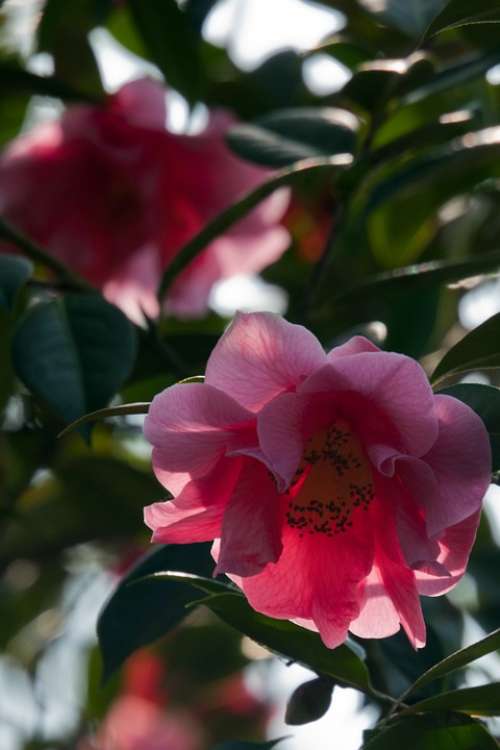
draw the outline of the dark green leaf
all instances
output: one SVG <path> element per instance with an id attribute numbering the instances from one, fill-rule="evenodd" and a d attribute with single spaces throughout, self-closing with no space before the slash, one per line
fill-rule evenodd
<path id="1" fill-rule="evenodd" d="M 30 277 L 33 271 L 33 265 L 31 261 L 22 257 L 12 255 L 2 254 L 0 257 L 0 307 L 10 311 L 13 308 L 18 292 Z"/>
<path id="2" fill-rule="evenodd" d="M 433 21 L 427 30 L 426 36 L 429 37 L 445 30 L 473 24 L 490 23 L 500 22 L 500 0 L 476 0 L 472 2 L 469 0 L 450 0 L 442 11 Z"/>
<path id="3" fill-rule="evenodd" d="M 286 166 L 301 159 L 350 152 L 354 150 L 356 142 L 357 119 L 349 112 L 334 108 L 302 108 L 298 109 L 283 110 L 267 115 L 257 120 L 252 124 L 244 124 L 233 127 L 228 136 L 228 141 L 233 150 L 242 157 L 259 164 L 277 167 Z"/>
<path id="4" fill-rule="evenodd" d="M 447 657 L 427 671 L 416 680 L 407 692 L 408 695 L 416 690 L 439 678 L 449 674 L 464 667 L 483 656 L 499 649 L 500 647 L 500 629 L 497 629 L 484 638 L 469 646 L 459 650 Z"/>
<path id="5" fill-rule="evenodd" d="M 160 638 L 181 621 L 188 612 L 186 605 L 205 595 L 198 589 L 187 584 L 166 579 L 148 578 L 153 574 L 166 568 L 179 569 L 203 576 L 209 576 L 214 568 L 208 544 L 178 546 L 165 546 L 157 549 L 137 564 L 122 580 L 102 610 L 98 620 L 97 631 L 103 659 L 103 678 L 107 679 L 135 650 Z"/>
<path id="6" fill-rule="evenodd" d="M 431 381 L 435 382 L 446 376 L 468 370 L 492 367 L 500 367 L 499 337 L 500 333 L 500 313 L 495 315 L 469 333 L 447 352 L 432 374 Z"/>
<path id="7" fill-rule="evenodd" d="M 439 391 L 439 393 L 452 396 L 462 401 L 472 408 L 481 418 L 484 422 L 489 435 L 492 452 L 493 470 L 496 471 L 500 470 L 500 389 L 486 385 L 472 384 L 458 384 Z"/>
<path id="8" fill-rule="evenodd" d="M 199 47 L 199 39 L 188 19 L 175 0 L 130 0 L 129 4 L 137 28 L 151 57 L 163 73 L 168 83 L 178 90 L 191 102 L 195 102 L 201 95 L 203 81 Z"/>
<path id="9" fill-rule="evenodd" d="M 285 719 L 286 724 L 297 726 L 316 721 L 322 717 L 328 710 L 330 706 L 332 698 L 332 693 L 335 686 L 335 682 L 328 678 L 320 677 L 315 679 L 308 681 L 299 686 L 293 693 L 287 705 Z"/>
<path id="10" fill-rule="evenodd" d="M 368 672 L 365 664 L 349 647 L 344 645 L 332 650 L 325 647 L 317 634 L 284 620 L 276 620 L 265 616 L 253 610 L 243 597 L 232 593 L 209 597 L 203 602 L 225 622 L 264 646 L 290 659 L 297 661 L 322 674 L 333 678 L 342 684 L 351 686 L 370 693 L 371 687 Z"/>
<path id="11" fill-rule="evenodd" d="M 60 433 L 58 437 L 62 437 L 72 431 L 83 425 L 94 421 L 103 420 L 107 418 L 131 415 L 146 415 L 150 406 L 150 402 L 140 402 L 138 403 L 129 403 L 98 410 L 85 415 L 69 425 Z"/>
<path id="12" fill-rule="evenodd" d="M 419 713 L 450 710 L 478 716 L 500 716 L 500 682 L 494 682 L 487 685 L 451 691 L 436 695 L 415 704 L 405 712 Z"/>
<path id="13" fill-rule="evenodd" d="M 497 750 L 497 743 L 483 725 L 465 716 L 445 713 L 441 715 L 430 714 L 421 716 L 413 716 L 398 720 L 378 732 L 364 744 L 363 750 L 420 750 Z"/>
<path id="14" fill-rule="evenodd" d="M 361 0 L 361 4 L 376 15 L 379 19 L 407 34 L 414 37 L 420 37 L 425 31 L 429 24 L 444 7 L 446 0 L 387 0 L 382 3 L 378 0 Z"/>
<path id="15" fill-rule="evenodd" d="M 13 363 L 18 376 L 32 392 L 49 404 L 60 417 L 68 422 L 74 421 L 83 415 L 104 407 L 124 383 L 131 372 L 135 360 L 136 338 L 134 329 L 124 314 L 97 294 L 74 294 L 32 307 L 16 329 L 13 342 Z"/>

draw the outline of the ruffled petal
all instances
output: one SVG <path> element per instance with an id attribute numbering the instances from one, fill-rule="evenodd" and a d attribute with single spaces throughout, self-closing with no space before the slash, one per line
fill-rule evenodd
<path id="1" fill-rule="evenodd" d="M 257 410 L 280 393 L 293 390 L 313 372 L 324 364 L 326 356 L 318 340 L 304 327 L 291 324 L 271 313 L 259 313 L 247 314 L 239 313 L 216 346 L 208 362 L 206 372 L 206 383 L 224 391 L 248 409 Z"/>
<path id="2" fill-rule="evenodd" d="M 163 471 L 174 472 L 188 472 L 194 476 L 200 476 L 212 467 L 227 449 L 233 449 L 256 441 L 251 423 L 253 415 L 224 393 L 206 384 L 177 384 L 163 391 L 153 401 L 145 421 L 144 432 L 146 438 L 153 446 L 153 467 L 160 481 Z"/>
<path id="3" fill-rule="evenodd" d="M 379 571 L 384 588 L 398 614 L 399 619 L 413 647 L 418 649 L 424 646 L 426 641 L 426 629 L 416 584 L 415 575 L 404 559 L 397 532 L 394 514 L 393 489 L 390 482 L 380 481 L 377 490 L 379 501 L 372 504 L 370 515 L 375 528 L 376 549 L 375 554 L 375 563 Z"/>
<path id="4" fill-rule="evenodd" d="M 437 440 L 430 451 L 423 457 L 423 461 L 430 466 L 439 485 L 439 501 L 427 505 L 427 526 L 430 535 L 437 535 L 446 528 L 455 525 L 478 511 L 491 481 L 491 451 L 489 439 L 484 423 L 475 412 L 462 402 L 449 396 L 437 395 L 435 399 L 435 407 L 439 422 L 439 432 Z"/>
<path id="5" fill-rule="evenodd" d="M 280 532 L 281 528 L 280 498 L 277 494 L 275 485 L 265 466 L 253 459 L 245 459 L 244 467 L 227 505 L 222 526 L 220 552 L 216 573 L 230 573 L 242 576 L 251 576 L 259 573 L 268 562 L 276 562 L 280 555 L 282 548 Z"/>
<path id="6" fill-rule="evenodd" d="M 398 613 L 392 601 L 385 590 L 381 573 L 375 565 L 363 584 L 363 595 L 364 599 L 359 616 L 350 624 L 349 631 L 360 638 L 384 638 L 396 634 L 400 629 L 400 621 Z"/>
<path id="7" fill-rule="evenodd" d="M 277 481 L 279 491 L 283 492 L 290 486 L 301 460 L 304 446 L 302 423 L 304 410 L 308 400 L 291 393 L 286 393 L 277 397 L 264 407 L 258 416 L 257 425 L 259 444 L 267 465 L 273 472 Z"/>
<path id="8" fill-rule="evenodd" d="M 364 352 L 337 358 L 314 374 L 299 388 L 301 394 L 323 392 L 330 393 L 342 405 L 342 394 L 354 394 L 363 399 L 364 409 L 358 419 L 361 430 L 369 408 L 372 404 L 390 423 L 397 431 L 404 450 L 415 456 L 420 456 L 428 452 L 438 437 L 438 421 L 434 409 L 434 395 L 423 370 L 417 362 L 403 355 L 385 352 Z"/>
<path id="9" fill-rule="evenodd" d="M 153 531 L 152 541 L 164 543 L 186 543 L 208 541 L 220 536 L 221 532 L 223 513 L 240 474 L 242 465 L 242 459 L 227 459 L 223 458 L 209 474 L 201 479 L 190 481 L 184 488 L 178 497 L 173 500 L 155 503 L 144 509 L 144 521 Z"/>
<path id="10" fill-rule="evenodd" d="M 438 541 L 440 550 L 436 562 L 438 566 L 421 567 L 415 571 L 417 587 L 420 594 L 430 596 L 438 596 L 446 593 L 456 585 L 465 572 L 479 525 L 481 512 L 477 511 L 468 518 L 458 524 L 447 529 Z"/>
<path id="11" fill-rule="evenodd" d="M 335 347 L 328 353 L 327 358 L 330 363 L 341 357 L 354 355 L 366 352 L 380 352 L 381 350 L 371 341 L 365 337 L 361 336 L 354 336 L 345 343 L 339 346 Z"/>

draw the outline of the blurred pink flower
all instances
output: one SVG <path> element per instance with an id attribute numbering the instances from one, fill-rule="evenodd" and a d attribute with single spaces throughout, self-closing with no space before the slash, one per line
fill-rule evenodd
<path id="1" fill-rule="evenodd" d="M 170 263 L 181 247 L 218 213 L 264 180 L 267 172 L 235 158 L 226 147 L 223 136 L 232 118 L 221 112 L 213 114 L 204 132 L 191 136 L 173 134 L 166 129 L 165 88 L 149 78 L 128 83 L 101 106 L 73 106 L 58 121 L 40 125 L 11 143 L 0 158 L 0 213 L 51 252 L 104 291 L 106 297 L 120 306 L 133 319 L 141 319 L 141 308 L 152 317 L 159 313 L 155 293 L 162 270 Z M 288 245 L 288 233 L 279 223 L 288 205 L 288 190 L 278 191 L 206 249 L 184 272 L 170 292 L 169 309 L 183 317 L 204 313 L 213 282 L 233 274 L 258 271 L 278 259 Z"/>
<path id="2" fill-rule="evenodd" d="M 78 745 L 78 750 L 200 750 L 202 743 L 199 727 L 187 714 L 177 713 L 164 713 L 158 706 L 138 697 L 126 695 L 117 699 L 107 714 L 94 737 L 85 737 Z"/>
<path id="3" fill-rule="evenodd" d="M 482 500 L 491 478 L 491 456 L 487 432 L 480 418 L 461 402 L 445 395 L 434 395 L 421 366 L 404 355 L 382 352 L 365 338 L 356 337 L 326 355 L 316 338 L 307 330 L 270 314 L 239 314 L 209 358 L 204 384 L 179 384 L 165 390 L 153 400 L 145 425 L 145 435 L 153 446 L 153 467 L 158 478 L 174 495 L 174 500 L 146 507 L 145 521 L 154 532 L 153 541 L 180 543 L 213 540 L 218 573 L 227 572 L 242 589 L 255 610 L 318 630 L 326 646 L 334 647 L 343 642 L 349 630 L 360 637 L 385 638 L 403 627 L 415 648 L 425 644 L 425 627 L 418 594 L 435 596 L 450 590 L 463 575 L 477 530 Z"/>

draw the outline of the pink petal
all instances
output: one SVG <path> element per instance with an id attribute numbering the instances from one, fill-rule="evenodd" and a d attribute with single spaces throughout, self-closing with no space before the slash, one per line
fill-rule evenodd
<path id="1" fill-rule="evenodd" d="M 159 310 L 159 306 L 156 294 L 160 272 L 158 255 L 155 249 L 151 246 L 143 249 L 131 257 L 128 261 L 124 261 L 122 268 L 114 277 L 106 282 L 103 287 L 103 294 L 109 301 L 115 304 L 134 322 L 139 325 L 144 325 L 145 321 L 144 314 L 153 319 L 157 317 Z"/>
<path id="2" fill-rule="evenodd" d="M 419 592 L 424 595 L 431 596 L 436 596 L 446 593 L 456 585 L 465 572 L 479 525 L 481 512 L 478 511 L 456 525 L 446 529 L 439 541 L 440 552 L 436 562 L 441 566 L 441 570 L 431 567 L 427 569 L 422 566 L 421 570 L 416 570 L 415 575 Z"/>
<path id="3" fill-rule="evenodd" d="M 413 455 L 420 456 L 426 453 L 434 443 L 438 434 L 438 421 L 434 411 L 434 395 L 423 370 L 417 362 L 401 354 L 382 352 L 363 352 L 359 354 L 343 356 L 332 361 L 310 377 L 300 388 L 300 393 L 330 392 L 340 405 L 344 394 L 354 394 L 364 399 L 364 408 L 360 408 L 358 419 L 360 431 L 369 416 L 370 405 L 374 406 L 392 425 L 398 431 L 403 448 Z"/>
<path id="4" fill-rule="evenodd" d="M 144 509 L 144 522 L 154 531 L 152 541 L 166 543 L 186 543 L 208 541 L 220 536 L 224 510 L 241 472 L 242 459 L 222 459 L 207 476 L 190 482 L 174 500 L 155 503 Z"/>
<path id="5" fill-rule="evenodd" d="M 161 82 L 146 77 L 125 83 L 111 98 L 108 105 L 111 110 L 127 118 L 128 122 L 139 127 L 155 129 L 163 131 L 166 125 L 166 90 Z"/>
<path id="6" fill-rule="evenodd" d="M 439 434 L 435 444 L 423 459 L 431 468 L 439 484 L 439 503 L 435 502 L 427 506 L 427 524 L 430 535 L 438 535 L 443 529 L 454 525 L 476 513 L 481 507 L 482 501 L 491 481 L 491 450 L 488 435 L 484 424 L 475 412 L 462 402 L 449 396 L 437 395 L 435 399 L 435 407 L 439 422 Z"/>
<path id="7" fill-rule="evenodd" d="M 227 505 L 222 526 L 220 551 L 216 573 L 230 573 L 242 576 L 251 576 L 259 573 L 267 563 L 278 561 L 282 548 L 280 534 L 281 519 L 280 506 L 280 499 L 277 494 L 275 485 L 265 466 L 254 460 L 246 459 L 241 473 Z"/>
<path id="8" fill-rule="evenodd" d="M 408 566 L 403 556 L 398 538 L 391 500 L 393 489 L 387 481 L 380 481 L 377 493 L 381 501 L 373 503 L 370 515 L 375 527 L 376 549 L 375 558 L 384 588 L 398 614 L 401 623 L 412 645 L 417 649 L 425 645 L 426 637 L 426 630 L 415 580 L 415 574 Z"/>
<path id="9" fill-rule="evenodd" d="M 256 410 L 280 393 L 293 390 L 309 375 L 324 363 L 326 358 L 320 343 L 311 333 L 301 326 L 290 324 L 278 316 L 268 313 L 239 314 L 214 349 L 208 362 L 206 372 L 206 382 L 226 392 L 247 408 Z"/>
<path id="10" fill-rule="evenodd" d="M 273 617 L 298 621 L 313 621 L 326 645 L 333 648 L 345 639 L 350 622 L 358 616 L 360 601 L 359 583 L 369 572 L 373 564 L 373 539 L 368 515 L 360 511 L 357 521 L 348 532 L 330 540 L 314 536 L 300 537 L 296 530 L 284 524 L 282 538 L 283 550 L 278 562 L 268 564 L 259 575 L 237 579 L 253 608 Z"/>
<path id="11" fill-rule="evenodd" d="M 349 629 L 354 635 L 363 638 L 384 638 L 396 634 L 400 629 L 400 621 L 398 613 L 384 586 L 380 569 L 375 565 L 363 584 L 363 591 L 364 599 L 359 616 L 350 624 Z"/>
<path id="12" fill-rule="evenodd" d="M 210 469 L 228 448 L 234 448 L 247 443 L 252 433 L 250 425 L 251 414 L 223 392 L 205 384 L 178 384 L 166 389 L 153 400 L 144 425 L 144 433 L 147 439 L 153 446 L 153 467 L 161 482 L 162 471 L 175 472 L 188 472 L 192 475 L 199 476 Z"/>
<path id="13" fill-rule="evenodd" d="M 279 492 L 285 491 L 290 485 L 301 460 L 304 446 L 302 422 L 304 410 L 308 401 L 291 393 L 285 393 L 278 396 L 265 406 L 258 416 L 257 427 L 260 447 L 264 455 L 266 463 L 273 472 L 276 478 Z"/>
<path id="14" fill-rule="evenodd" d="M 354 336 L 345 343 L 332 349 L 327 356 L 328 362 L 333 362 L 340 357 L 353 355 L 368 352 L 380 352 L 381 350 L 375 344 L 365 337 L 361 336 Z"/>

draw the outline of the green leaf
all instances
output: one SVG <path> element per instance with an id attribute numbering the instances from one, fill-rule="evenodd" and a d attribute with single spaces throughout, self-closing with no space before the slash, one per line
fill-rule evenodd
<path id="1" fill-rule="evenodd" d="M 191 545 L 162 546 L 141 560 L 121 581 L 100 613 L 97 626 L 97 632 L 103 660 L 103 679 L 107 679 L 135 650 L 160 638 L 179 623 L 188 613 L 187 605 L 205 595 L 188 583 L 150 577 L 165 568 L 180 569 L 204 576 L 209 576 L 214 568 L 208 543 Z"/>
<path id="2" fill-rule="evenodd" d="M 328 710 L 330 706 L 332 698 L 332 693 L 336 683 L 330 678 L 319 677 L 302 684 L 294 691 L 287 705 L 285 717 L 285 722 L 290 725 L 296 726 L 313 722 L 321 718 Z"/>
<path id="3" fill-rule="evenodd" d="M 2 254 L 0 257 L 0 306 L 6 310 L 11 310 L 14 306 L 17 294 L 30 277 L 33 271 L 33 264 L 28 260 L 22 257 L 15 255 Z"/>
<path id="4" fill-rule="evenodd" d="M 442 11 L 432 22 L 426 32 L 426 36 L 429 37 L 448 29 L 451 29 L 473 24 L 490 23 L 496 23 L 500 22 L 500 0 L 476 0 L 472 2 L 469 0 L 450 0 Z"/>
<path id="5" fill-rule="evenodd" d="M 353 152 L 356 144 L 357 119 L 348 111 L 335 108 L 303 108 L 283 110 L 269 114 L 257 120 L 252 124 L 243 124 L 233 127 L 227 137 L 230 146 L 239 155 L 255 163 L 275 167 L 282 167 L 306 158 Z"/>
<path id="6" fill-rule="evenodd" d="M 147 414 L 150 406 L 150 402 L 138 402 L 119 405 L 115 407 L 110 407 L 98 410 L 85 415 L 67 426 L 58 436 L 60 438 L 85 424 L 95 421 L 101 420 L 112 417 L 117 417 L 131 415 L 143 415 Z"/>
<path id="7" fill-rule="evenodd" d="M 363 745 L 363 750 L 431 750 L 497 750 L 498 746 L 496 742 L 483 725 L 465 716 L 446 713 L 440 715 L 431 714 L 420 716 L 413 716 L 398 720 L 377 733 Z"/>
<path id="8" fill-rule="evenodd" d="M 500 682 L 494 682 L 487 685 L 444 692 L 421 701 L 406 709 L 404 713 L 418 713 L 450 710 L 480 716 L 500 716 Z"/>
<path id="9" fill-rule="evenodd" d="M 427 247 L 438 229 L 437 212 L 452 197 L 469 192 L 485 179 L 493 179 L 500 170 L 498 159 L 500 151 L 500 128 L 489 128 L 484 130 L 469 133 L 424 156 L 414 159 L 376 184 L 372 189 L 362 216 L 355 216 L 353 222 L 366 220 L 375 256 L 383 266 L 401 265 L 412 261 Z"/>
<path id="10" fill-rule="evenodd" d="M 158 66 L 164 75 L 168 83 L 182 93 L 190 102 L 194 102 L 200 98 L 203 84 L 202 68 L 200 58 L 199 39 L 188 19 L 175 0 L 129 0 L 129 6 L 137 28 L 152 59 Z"/>
<path id="11" fill-rule="evenodd" d="M 499 649 L 500 647 L 500 629 L 497 629 L 472 645 L 457 651 L 450 655 L 428 670 L 415 681 L 405 694 L 405 697 L 414 692 L 417 688 L 421 688 L 433 681 L 464 667 L 483 656 Z"/>
<path id="12" fill-rule="evenodd" d="M 14 334 L 12 351 L 14 367 L 19 377 L 33 393 L 44 400 L 65 422 L 72 422 L 84 415 L 105 406 L 127 379 L 135 362 L 136 344 L 135 330 L 121 311 L 96 294 L 68 294 L 62 298 L 33 306 L 21 321 Z"/>
<path id="13" fill-rule="evenodd" d="M 335 173 L 350 166 L 353 158 L 347 154 L 343 154 L 327 158 L 307 159 L 299 162 L 278 172 L 269 180 L 258 187 L 221 213 L 207 225 L 177 253 L 163 275 L 158 293 L 159 299 L 163 299 L 174 281 L 184 268 L 202 252 L 208 244 L 226 231 L 251 210 L 280 187 L 293 184 L 297 180 L 308 174 L 319 173 Z"/>
<path id="14" fill-rule="evenodd" d="M 344 645 L 332 650 L 325 647 L 317 634 L 286 621 L 273 619 L 254 611 L 242 596 L 230 593 L 209 597 L 203 602 L 225 622 L 264 646 L 288 658 L 301 663 L 319 673 L 333 678 L 344 685 L 348 685 L 371 694 L 372 690 L 366 665 L 349 647 Z"/>
<path id="15" fill-rule="evenodd" d="M 429 24 L 444 7 L 446 0 L 386 0 L 382 3 L 378 0 L 361 0 L 361 5 L 375 14 L 378 19 L 394 27 L 408 35 L 417 38 L 425 32 Z"/>
<path id="16" fill-rule="evenodd" d="M 494 471 L 500 470 L 500 391 L 498 388 L 485 385 L 475 384 L 458 384 L 442 390 L 437 393 L 452 396 L 464 402 L 478 414 L 484 422 L 489 435 L 492 452 L 492 467 Z"/>
<path id="17" fill-rule="evenodd" d="M 500 313 L 498 313 L 473 330 L 463 338 L 447 352 L 432 374 L 431 381 L 435 382 L 453 374 L 469 370 L 496 367 L 500 367 L 500 349 L 499 345 L 500 325 Z"/>

